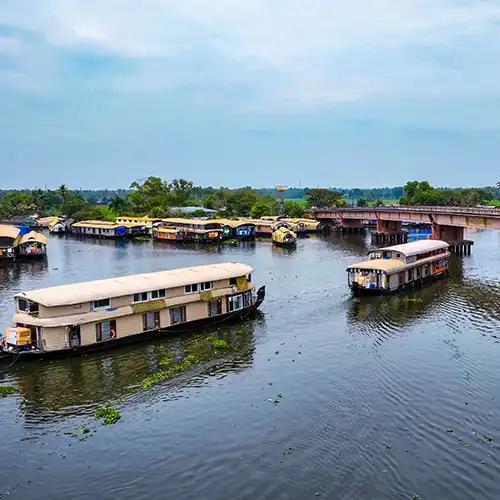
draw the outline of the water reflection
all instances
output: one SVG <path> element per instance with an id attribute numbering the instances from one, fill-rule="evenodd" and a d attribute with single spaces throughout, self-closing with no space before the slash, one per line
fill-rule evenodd
<path id="1" fill-rule="evenodd" d="M 23 399 L 22 405 L 24 415 L 27 421 L 53 421 L 63 415 L 87 413 L 110 400 L 126 399 L 137 393 L 144 378 L 159 369 L 161 360 L 169 358 L 173 364 L 180 363 L 189 355 L 198 361 L 191 369 L 165 383 L 177 387 L 195 383 L 199 378 L 209 376 L 214 373 L 223 373 L 242 369 L 251 365 L 255 346 L 254 333 L 255 326 L 264 322 L 264 316 L 259 313 L 258 318 L 246 320 L 242 323 L 229 323 L 218 328 L 205 328 L 195 334 L 173 335 L 144 343 L 80 357 L 43 362 L 19 362 L 9 365 L 4 363 L 5 369 L 3 375 L 11 385 L 16 386 Z M 228 348 L 216 350 L 209 341 L 210 336 L 226 340 L 228 344 Z"/>

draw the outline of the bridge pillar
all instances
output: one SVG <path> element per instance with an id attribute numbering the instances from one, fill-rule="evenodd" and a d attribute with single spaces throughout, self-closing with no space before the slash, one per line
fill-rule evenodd
<path id="1" fill-rule="evenodd" d="M 343 233 L 359 233 L 364 231 L 364 227 L 362 219 L 349 219 L 342 216 L 339 221 L 339 225 L 336 227 Z"/>
<path id="2" fill-rule="evenodd" d="M 405 243 L 407 242 L 408 236 L 407 232 L 402 231 L 401 221 L 378 219 L 377 220 L 377 227 L 376 232 L 372 233 L 372 243 L 391 245 Z"/>
<path id="3" fill-rule="evenodd" d="M 471 246 L 473 245 L 473 241 L 464 239 L 464 228 L 457 226 L 441 225 L 434 223 L 432 225 L 432 230 L 430 238 L 432 240 L 439 240 L 446 241 L 450 246 L 450 251 L 463 255 L 470 255 L 471 251 Z"/>

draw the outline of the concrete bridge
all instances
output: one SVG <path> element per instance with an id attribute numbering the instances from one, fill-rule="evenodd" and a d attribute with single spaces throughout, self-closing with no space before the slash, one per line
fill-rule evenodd
<path id="1" fill-rule="evenodd" d="M 348 207 L 316 209 L 312 211 L 315 218 L 328 224 L 334 224 L 342 230 L 351 231 L 362 228 L 364 221 L 376 221 L 377 227 L 376 233 L 382 237 L 381 241 L 386 242 L 383 237 L 386 236 L 387 242 L 399 242 L 395 235 L 402 235 L 401 223 L 405 222 L 430 225 L 432 229 L 431 239 L 440 239 L 452 244 L 464 242 L 464 229 L 493 229 L 500 230 L 500 208 L 488 207 L 453 207 L 431 206 L 381 206 L 379 207 Z"/>

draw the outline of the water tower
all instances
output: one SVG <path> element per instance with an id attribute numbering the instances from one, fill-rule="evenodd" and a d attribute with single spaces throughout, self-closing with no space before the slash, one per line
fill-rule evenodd
<path id="1" fill-rule="evenodd" d="M 285 195 L 287 188 L 287 186 L 281 185 L 277 186 L 276 187 L 277 194 L 277 198 L 280 208 L 280 214 L 278 215 L 284 215 L 285 213 L 284 203 L 285 199 Z"/>

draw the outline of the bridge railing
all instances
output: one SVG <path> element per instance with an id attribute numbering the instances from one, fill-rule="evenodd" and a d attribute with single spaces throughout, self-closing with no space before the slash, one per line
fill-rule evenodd
<path id="1" fill-rule="evenodd" d="M 316 209 L 314 212 L 330 211 L 335 212 L 350 212 L 354 211 L 361 212 L 403 212 L 426 213 L 435 213 L 478 216 L 500 217 L 500 207 L 462 207 L 440 206 L 418 206 L 396 205 L 391 206 L 353 207 L 336 207 Z"/>

